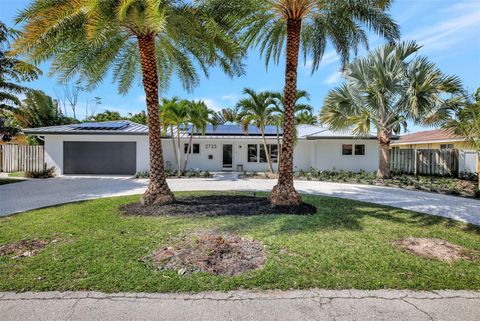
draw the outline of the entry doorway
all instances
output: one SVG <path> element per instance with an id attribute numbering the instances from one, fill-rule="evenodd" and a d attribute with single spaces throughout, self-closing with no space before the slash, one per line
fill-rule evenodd
<path id="1" fill-rule="evenodd" d="M 230 170 L 233 168 L 233 145 L 231 144 L 224 144 L 223 147 L 223 169 Z"/>

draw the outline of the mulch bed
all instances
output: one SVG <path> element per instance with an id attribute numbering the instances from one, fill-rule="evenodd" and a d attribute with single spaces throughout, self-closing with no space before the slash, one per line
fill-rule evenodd
<path id="1" fill-rule="evenodd" d="M 186 236 L 176 241 L 173 241 L 173 245 L 161 248 L 148 257 L 144 257 L 140 260 L 146 262 L 150 262 L 156 270 L 174 270 L 180 275 L 188 275 L 197 272 L 206 272 L 215 275 L 225 275 L 230 276 L 239 274 L 262 267 L 266 263 L 266 258 L 263 244 L 255 240 L 233 235 L 224 235 L 211 232 L 201 232 Z"/>
<path id="2" fill-rule="evenodd" d="M 51 243 L 56 243 L 57 240 L 48 241 L 35 239 L 33 240 L 29 240 L 23 239 L 16 243 L 5 244 L 0 246 L 0 257 L 2 256 L 13 255 L 11 259 L 15 259 L 23 257 L 29 257 L 34 256 L 41 250 Z"/>
<path id="3" fill-rule="evenodd" d="M 472 261 L 477 259 L 478 255 L 472 250 L 468 250 L 460 246 L 441 239 L 407 237 L 409 238 L 403 238 L 398 240 L 393 243 L 394 246 L 409 253 L 420 256 L 436 260 L 451 263 L 461 260 L 465 260 Z"/>
<path id="4" fill-rule="evenodd" d="M 316 207 L 312 205 L 305 203 L 298 206 L 272 206 L 266 197 L 261 197 L 242 195 L 208 195 L 210 196 L 187 197 L 177 198 L 175 203 L 164 205 L 144 206 L 139 203 L 126 204 L 120 207 L 121 212 L 126 215 L 137 216 L 245 216 L 256 215 L 279 214 L 304 215 L 310 215 L 316 213 Z"/>

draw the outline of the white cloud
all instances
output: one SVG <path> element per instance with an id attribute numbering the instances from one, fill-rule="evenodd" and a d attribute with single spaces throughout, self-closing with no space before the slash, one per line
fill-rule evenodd
<path id="1" fill-rule="evenodd" d="M 468 43 L 468 38 L 472 41 L 477 41 L 480 24 L 480 2 L 461 2 L 441 10 L 447 17 L 444 21 L 423 29 L 417 30 L 406 35 L 406 39 L 416 40 L 419 44 L 424 46 L 426 52 L 450 48 L 459 43 Z M 450 14 L 455 11 L 454 15 Z"/>
<path id="2" fill-rule="evenodd" d="M 240 96 L 236 94 L 226 94 L 221 97 L 221 100 L 230 102 L 231 103 L 236 103 L 240 98 Z"/>
<path id="3" fill-rule="evenodd" d="M 206 97 L 201 97 L 192 99 L 197 101 L 199 100 L 204 102 L 207 106 L 209 108 L 215 111 L 218 111 L 222 109 L 224 107 L 219 102 L 214 99 Z"/>
<path id="4" fill-rule="evenodd" d="M 337 71 L 330 75 L 324 82 L 325 84 L 330 85 L 336 84 L 341 80 L 342 74 L 341 72 Z"/>

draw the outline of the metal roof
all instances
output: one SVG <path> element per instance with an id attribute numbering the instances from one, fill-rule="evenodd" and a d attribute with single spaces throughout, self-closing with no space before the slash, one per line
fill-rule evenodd
<path id="1" fill-rule="evenodd" d="M 125 120 L 120 121 L 112 121 L 106 122 L 86 123 L 46 127 L 23 129 L 24 133 L 34 135 L 63 135 L 61 134 L 70 135 L 148 135 L 148 127 L 140 124 Z"/>
<path id="2" fill-rule="evenodd" d="M 148 127 L 144 125 L 139 124 L 126 120 L 116 121 L 65 125 L 26 129 L 23 131 L 27 134 L 34 135 L 148 135 Z M 226 124 L 217 126 L 208 125 L 204 134 L 197 130 L 194 131 L 194 136 L 201 137 L 234 137 L 238 138 L 245 137 L 257 137 L 261 136 L 260 130 L 254 126 L 249 126 L 247 131 L 245 132 L 240 124 Z M 306 139 L 310 140 L 321 139 L 346 139 L 355 137 L 351 130 L 337 131 L 333 131 L 325 127 L 313 125 L 297 125 L 297 131 L 298 139 Z M 278 129 L 274 126 L 266 126 L 265 131 L 265 135 L 269 137 L 275 137 Z M 188 137 L 191 126 L 182 129 L 181 137 Z M 375 133 L 373 133 L 366 139 L 376 139 Z M 172 136 L 170 130 L 167 130 L 166 137 Z M 280 128 L 280 136 L 284 130 Z"/>

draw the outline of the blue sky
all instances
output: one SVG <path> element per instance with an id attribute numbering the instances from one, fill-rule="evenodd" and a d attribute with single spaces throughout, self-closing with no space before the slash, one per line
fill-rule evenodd
<path id="1" fill-rule="evenodd" d="M 446 73 L 460 76 L 468 90 L 472 91 L 480 86 L 480 0 L 453 1 L 449 0 L 396 0 L 392 8 L 391 13 L 396 21 L 400 24 L 403 40 L 415 40 L 423 46 L 421 54 L 426 55 Z M 233 106 L 240 97 L 243 88 L 248 87 L 258 90 L 282 90 L 284 78 L 284 65 L 270 65 L 267 71 L 257 50 L 251 50 L 246 60 L 246 75 L 240 78 L 231 79 L 217 69 L 211 69 L 209 78 L 202 77 L 200 85 L 191 93 L 185 92 L 178 81 L 173 80 L 169 89 L 163 96 L 170 97 L 175 95 L 185 98 L 204 100 L 213 109 Z M 317 112 L 321 108 L 322 102 L 328 90 L 341 83 L 340 66 L 338 58 L 333 50 L 329 47 L 319 70 L 311 77 L 308 59 L 305 65 L 302 60 L 299 72 L 299 88 L 309 91 L 312 97 L 310 102 Z M 110 78 L 106 80 L 93 92 L 83 94 L 80 98 L 80 106 L 79 117 L 85 117 L 84 105 L 95 96 L 101 97 L 103 104 L 98 108 L 97 113 L 107 109 L 118 111 L 125 115 L 129 112 L 137 112 L 145 109 L 143 88 L 135 85 L 126 96 L 118 95 L 115 83 L 113 85 Z M 0 20 L 11 26 L 17 12 L 28 4 L 31 0 L 0 0 Z M 48 65 L 43 65 L 44 75 L 38 80 L 29 84 L 30 87 L 42 90 L 53 97 L 60 87 L 55 79 L 47 76 Z M 371 34 L 369 47 L 373 48 L 382 44 L 382 40 Z M 421 128 L 409 127 L 414 131 Z M 360 56 L 366 53 L 362 51 Z"/>

